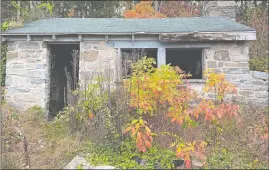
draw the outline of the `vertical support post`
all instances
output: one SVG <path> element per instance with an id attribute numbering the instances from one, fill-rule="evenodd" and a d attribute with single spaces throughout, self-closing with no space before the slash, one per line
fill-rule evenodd
<path id="1" fill-rule="evenodd" d="M 159 66 L 164 65 L 166 64 L 166 49 L 162 47 L 160 47 L 158 48 L 157 59 L 157 67 L 161 67 Z"/>
<path id="2" fill-rule="evenodd" d="M 50 103 L 50 99 L 51 101 L 50 96 L 51 92 L 50 91 L 51 87 L 50 89 L 51 77 L 51 69 L 52 65 L 51 67 L 52 60 L 51 49 L 47 42 L 43 42 L 42 47 L 45 48 L 46 48 L 46 77 L 45 90 L 46 94 L 45 105 L 45 117 L 46 121 L 49 121 L 50 117 L 50 107 L 51 109 Z"/>
<path id="3" fill-rule="evenodd" d="M 114 48 L 117 49 L 117 55 L 115 60 L 116 66 L 119 66 L 117 67 L 116 68 L 116 82 L 119 82 L 121 80 L 122 74 L 122 60 L 121 56 L 122 58 L 121 49 L 119 48 Z"/>
<path id="4" fill-rule="evenodd" d="M 83 80 L 84 78 L 83 79 L 81 75 L 82 71 L 82 53 L 84 50 L 84 42 L 83 40 L 79 42 L 79 57 L 78 61 L 79 59 L 78 65 L 79 63 L 78 69 L 79 67 L 78 72 L 79 72 L 78 75 L 78 79 L 77 77 L 78 83 L 78 87 L 82 87 L 85 85 L 84 81 L 86 80 Z"/>

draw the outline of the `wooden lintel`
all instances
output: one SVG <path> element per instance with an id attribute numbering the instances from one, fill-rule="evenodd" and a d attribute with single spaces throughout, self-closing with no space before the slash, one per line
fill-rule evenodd
<path id="1" fill-rule="evenodd" d="M 82 34 L 78 35 L 78 40 L 81 41 L 83 40 L 83 36 L 81 35 Z"/>
<path id="2" fill-rule="evenodd" d="M 132 33 L 132 41 L 134 41 L 135 37 Z"/>
<path id="3" fill-rule="evenodd" d="M 108 39 L 108 35 L 105 35 L 105 40 L 107 43 Z"/>
<path id="4" fill-rule="evenodd" d="M 27 41 L 31 41 L 32 39 L 30 35 L 28 33 L 27 37 Z"/>
<path id="5" fill-rule="evenodd" d="M 193 32 L 191 33 L 184 33 L 166 34 L 160 34 L 159 40 L 162 42 L 171 42 L 190 41 L 228 41 L 247 40 L 256 40 L 256 33 L 254 32 L 245 33 L 243 32 L 213 32 L 211 33 Z"/>
<path id="6" fill-rule="evenodd" d="M 1 36 L 2 42 L 4 42 L 8 40 L 8 38 L 6 37 Z"/>
<path id="7" fill-rule="evenodd" d="M 56 35 L 52 35 L 52 40 L 56 40 Z"/>

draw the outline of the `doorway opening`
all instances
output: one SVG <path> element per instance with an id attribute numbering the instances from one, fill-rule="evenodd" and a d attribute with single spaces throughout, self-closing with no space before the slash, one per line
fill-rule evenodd
<path id="1" fill-rule="evenodd" d="M 166 64 L 170 64 L 172 66 L 177 66 L 181 69 L 187 73 L 189 73 L 193 76 L 187 79 L 202 79 L 202 62 L 203 64 L 202 57 L 202 49 L 176 49 L 171 48 L 167 49 L 166 50 Z"/>
<path id="2" fill-rule="evenodd" d="M 68 101 L 68 96 L 72 91 L 76 89 L 78 81 L 79 61 L 79 42 L 74 44 L 49 44 L 50 54 L 50 83 L 49 112 L 49 119 L 54 118 L 58 113 L 62 109 L 69 104 Z"/>

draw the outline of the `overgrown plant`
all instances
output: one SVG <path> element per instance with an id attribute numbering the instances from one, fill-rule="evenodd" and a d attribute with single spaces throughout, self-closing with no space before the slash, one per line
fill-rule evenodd
<path id="1" fill-rule="evenodd" d="M 135 119 L 125 128 L 124 133 L 131 132 L 131 136 L 136 140 L 136 145 L 139 151 L 146 152 L 147 148 L 151 147 L 153 142 L 151 129 L 149 129 L 150 125 L 145 126 L 146 123 L 142 117 L 157 115 L 163 113 L 170 117 L 172 123 L 175 122 L 185 128 L 196 125 L 199 117 L 203 117 L 207 121 L 212 121 L 213 124 L 218 120 L 225 116 L 231 117 L 238 114 L 238 106 L 228 102 L 224 102 L 225 95 L 228 93 L 235 93 L 236 89 L 233 85 L 226 81 L 224 75 L 215 73 L 211 70 L 205 71 L 205 76 L 207 79 L 204 91 L 207 92 L 214 92 L 216 99 L 214 100 L 207 100 L 202 98 L 201 102 L 194 109 L 189 105 L 198 95 L 188 87 L 180 88 L 179 85 L 184 83 L 183 78 L 190 76 L 177 67 L 172 67 L 168 65 L 164 65 L 157 69 L 153 67 L 154 59 L 146 59 L 145 57 L 132 65 L 133 72 L 131 78 L 124 81 L 125 87 L 130 91 L 130 99 L 128 104 L 132 110 L 136 110 L 136 114 L 139 119 Z M 191 157 L 195 157 L 203 161 L 207 158 L 203 154 L 206 143 L 204 141 L 185 143 L 182 139 L 175 145 L 176 149 L 176 157 L 184 159 L 187 168 L 191 168 Z"/>

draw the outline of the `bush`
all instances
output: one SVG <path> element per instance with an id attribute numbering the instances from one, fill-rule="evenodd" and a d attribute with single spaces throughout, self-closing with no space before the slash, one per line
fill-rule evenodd
<path id="1" fill-rule="evenodd" d="M 30 108 L 26 111 L 27 115 L 29 115 L 32 120 L 36 122 L 39 121 L 44 121 L 45 119 L 45 110 L 42 108 L 36 105 Z"/>
<path id="2" fill-rule="evenodd" d="M 260 57 L 254 57 L 256 58 L 252 58 L 249 60 L 249 64 L 250 70 L 259 71 L 265 72 L 269 72 L 269 59 L 268 57 L 264 57 L 258 58 Z"/>
<path id="3" fill-rule="evenodd" d="M 90 142 L 86 142 L 83 147 L 78 150 L 78 152 L 86 152 L 85 156 L 88 161 L 94 166 L 101 165 L 110 165 L 114 166 L 118 169 L 173 169 L 174 167 L 172 161 L 176 158 L 173 151 L 165 148 L 157 147 L 159 146 L 154 146 L 145 153 L 141 153 L 136 150 L 132 140 L 128 139 L 122 143 L 120 151 L 114 151 L 110 148 L 106 146 Z M 87 156 L 87 153 L 91 155 Z"/>
<path id="4" fill-rule="evenodd" d="M 176 67 L 165 65 L 158 68 L 153 68 L 154 60 L 149 58 L 143 58 L 132 65 L 132 74 L 130 78 L 123 80 L 123 84 L 119 85 L 114 89 L 110 89 L 112 84 L 106 74 L 100 76 L 93 80 L 83 88 L 79 87 L 74 94 L 76 102 L 61 111 L 54 122 L 57 127 L 68 126 L 72 133 L 82 133 L 82 138 L 87 141 L 93 142 L 95 144 L 86 145 L 82 151 L 85 153 L 91 153 L 90 163 L 96 165 L 103 164 L 107 164 L 126 169 L 134 169 L 145 168 L 150 169 L 159 168 L 170 169 L 174 167 L 172 163 L 174 159 L 183 160 L 186 168 L 192 168 L 192 161 L 196 161 L 201 163 L 205 166 L 207 160 L 209 168 L 228 168 L 225 166 L 240 157 L 234 156 L 230 157 L 230 152 L 235 150 L 241 150 L 229 142 L 224 141 L 227 135 L 231 135 L 228 139 L 236 144 L 235 138 L 241 129 L 240 124 L 239 106 L 227 97 L 236 97 L 236 90 L 235 86 L 227 81 L 224 74 L 218 74 L 208 68 L 205 73 L 206 82 L 203 91 L 215 95 L 213 99 L 208 99 L 203 96 L 198 96 L 188 85 L 184 84 L 185 79 L 188 75 L 183 71 Z M 134 161 L 136 157 L 140 160 L 147 160 L 142 166 Z M 266 138 L 265 133 L 269 131 L 262 128 L 262 138 Z M 227 149 L 229 151 L 215 151 L 218 147 Z M 266 123 L 265 120 L 258 129 L 265 127 Z M 253 161 L 253 156 L 243 161 Z M 248 167 L 242 165 L 240 167 L 234 166 L 230 166 L 234 168 Z M 226 143 L 233 148 L 228 149 Z M 156 118 L 160 118 L 156 123 Z M 175 129 L 171 129 L 173 124 Z M 217 162 L 223 159 L 223 162 Z M 129 137 L 126 133 L 130 133 Z"/>

